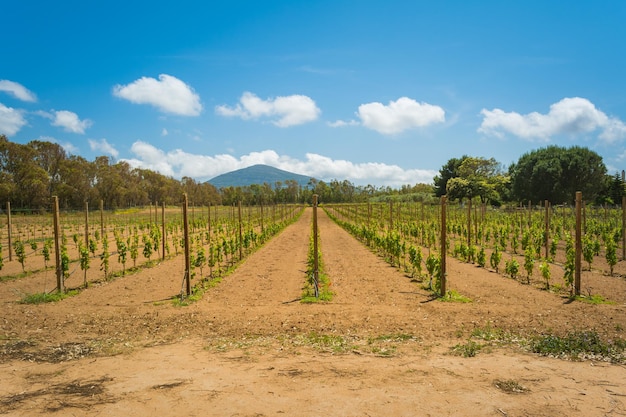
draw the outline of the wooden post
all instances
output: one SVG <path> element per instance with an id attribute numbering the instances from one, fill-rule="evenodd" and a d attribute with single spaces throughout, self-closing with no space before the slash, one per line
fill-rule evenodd
<path id="1" fill-rule="evenodd" d="M 471 226 L 472 225 L 471 218 L 471 213 L 472 203 L 471 198 L 468 198 L 467 220 L 467 240 L 468 252 L 471 245 L 471 237 L 472 233 Z M 465 260 L 468 261 L 470 260 Z"/>
<path id="2" fill-rule="evenodd" d="M 101 234 L 101 238 L 104 238 L 104 224 L 103 205 L 103 200 L 100 200 L 100 216 Z"/>
<path id="3" fill-rule="evenodd" d="M 318 267 L 319 269 L 318 258 L 318 234 L 317 215 L 318 199 L 318 195 L 314 193 L 313 198 L 313 227 L 314 259 L 314 268 L 313 272 L 314 276 L 314 285 L 315 297 L 318 298 L 319 296 L 319 274 Z"/>
<path id="4" fill-rule="evenodd" d="M 393 201 L 389 201 L 389 230 L 391 231 L 393 228 Z"/>
<path id="5" fill-rule="evenodd" d="M 11 206 L 10 202 L 7 202 L 7 223 L 8 241 L 8 245 L 9 261 L 12 261 L 12 227 L 11 210 Z"/>
<path id="6" fill-rule="evenodd" d="M 238 203 L 238 224 L 239 254 L 239 260 L 243 260 L 243 246 L 242 225 L 242 217 L 241 200 L 239 200 Z"/>
<path id="7" fill-rule="evenodd" d="M 446 260 L 447 242 L 446 221 L 447 211 L 446 207 L 447 201 L 447 196 L 441 196 L 441 246 L 440 269 L 440 291 L 441 289 L 440 295 L 443 297 L 446 293 L 446 277 Z"/>
<path id="8" fill-rule="evenodd" d="M 580 295 L 581 280 L 581 270 L 582 248 L 582 221 L 581 217 L 582 205 L 582 192 L 578 191 L 576 194 L 576 207 L 575 205 L 576 213 L 575 248 L 575 280 L 574 285 L 575 295 L 578 296 Z"/>
<path id="9" fill-rule="evenodd" d="M 89 213 L 88 205 L 88 201 L 85 201 L 84 205 L 85 215 L 85 247 L 89 249 L 89 217 L 88 213 Z"/>
<path id="10" fill-rule="evenodd" d="M 166 259 L 165 258 L 165 253 L 166 237 L 165 216 L 165 202 L 162 202 L 161 212 L 162 228 L 162 237 L 161 241 L 162 251 L 162 260 Z"/>
<path id="11" fill-rule="evenodd" d="M 545 219 L 545 229 L 546 241 L 544 242 L 546 246 L 546 258 L 547 260 L 550 255 L 550 204 L 547 199 L 544 202 L 546 212 Z"/>
<path id="12" fill-rule="evenodd" d="M 59 212 L 58 197 L 54 195 L 53 200 L 53 214 L 54 236 L 55 255 L 56 261 L 56 268 L 57 288 L 56 288 L 58 292 L 64 292 L 64 280 L 60 247 L 60 223 Z"/>
<path id="13" fill-rule="evenodd" d="M 623 196 L 622 199 L 622 260 L 626 260 L 626 196 Z"/>
<path id="14" fill-rule="evenodd" d="M 189 224 L 188 221 L 188 198 L 186 192 L 183 195 L 183 213 L 184 235 L 184 242 L 185 272 L 184 278 L 185 280 L 185 286 L 186 294 L 188 297 L 191 293 L 190 275 L 191 271 L 190 254 Z"/>

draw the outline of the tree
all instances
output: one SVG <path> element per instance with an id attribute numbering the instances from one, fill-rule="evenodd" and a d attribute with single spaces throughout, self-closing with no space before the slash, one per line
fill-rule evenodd
<path id="1" fill-rule="evenodd" d="M 458 170 L 463 161 L 469 156 L 465 155 L 460 158 L 453 158 L 448 161 L 440 170 L 440 174 L 434 177 L 435 195 L 439 197 L 447 194 L 447 184 L 450 179 L 455 178 L 459 176 Z"/>
<path id="2" fill-rule="evenodd" d="M 496 203 L 501 201 L 505 196 L 509 180 L 507 176 L 502 173 L 501 165 L 493 158 L 488 159 L 480 157 L 469 157 L 465 156 L 456 170 L 457 176 L 449 179 L 446 186 L 446 193 L 452 199 L 458 199 L 480 197 L 482 203 L 490 202 Z"/>
<path id="3" fill-rule="evenodd" d="M 549 146 L 525 154 L 514 164 L 509 169 L 511 180 L 511 192 L 513 198 L 522 201 L 542 201 L 546 200 L 556 203 L 571 202 L 577 191 L 581 191 L 585 199 L 589 201 L 595 200 L 604 188 L 606 171 L 606 167 L 598 154 L 586 148 L 577 146 L 568 148 Z"/>

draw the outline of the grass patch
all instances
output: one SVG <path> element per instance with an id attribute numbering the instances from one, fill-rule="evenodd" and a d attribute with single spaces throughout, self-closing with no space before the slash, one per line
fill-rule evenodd
<path id="1" fill-rule="evenodd" d="M 447 291 L 445 296 L 441 297 L 438 298 L 439 301 L 446 302 L 472 303 L 471 299 L 467 297 L 462 295 L 455 290 L 450 290 L 448 291 Z"/>
<path id="2" fill-rule="evenodd" d="M 619 362 L 623 362 L 626 358 L 625 354 L 626 346 L 626 341 L 622 340 L 609 341 L 605 342 L 600 337 L 595 331 L 578 331 L 569 333 L 565 336 L 545 335 L 538 336 L 530 341 L 530 348 L 532 352 L 537 353 L 541 355 L 572 359 L 584 359 L 588 358 L 602 359 Z"/>
<path id="3" fill-rule="evenodd" d="M 494 380 L 494 386 L 500 390 L 506 393 L 511 394 L 517 394 L 526 393 L 530 391 L 530 390 L 514 380 Z"/>
<path id="4" fill-rule="evenodd" d="M 467 357 L 474 357 L 482 348 L 484 346 L 472 340 L 468 340 L 466 344 L 458 344 L 452 347 L 451 350 L 452 354 L 459 356 Z"/>
<path id="5" fill-rule="evenodd" d="M 599 295 L 595 294 L 597 295 L 580 296 L 576 296 L 572 297 L 572 299 L 590 304 L 598 305 L 601 304 L 616 304 L 614 301 L 608 300 L 603 297 L 604 296 Z"/>
<path id="6" fill-rule="evenodd" d="M 26 294 L 20 299 L 20 304 L 39 304 L 60 301 L 64 299 L 78 294 L 79 290 L 75 290 L 77 289 L 64 292 L 42 293 Z"/>

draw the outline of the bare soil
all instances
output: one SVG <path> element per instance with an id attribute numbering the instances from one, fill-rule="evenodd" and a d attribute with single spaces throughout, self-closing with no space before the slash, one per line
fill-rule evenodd
<path id="1" fill-rule="evenodd" d="M 390 266 L 319 212 L 322 258 L 335 295 L 330 303 L 304 304 L 300 302 L 305 275 L 312 211 L 309 207 L 298 221 L 250 256 L 197 302 L 177 307 L 170 299 L 180 293 L 184 266 L 181 256 L 136 273 L 92 286 L 61 302 L 37 305 L 19 304 L 22 295 L 54 288 L 54 272 L 50 270 L 0 284 L 0 373 L 0 414 L 15 416 L 53 415 L 58 416 L 222 416 L 317 415 L 353 416 L 402 415 L 439 416 L 626 416 L 626 367 L 593 357 L 578 361 L 537 356 L 524 348 L 524 341 L 538 334 L 564 335 L 571 331 L 594 330 L 606 340 L 626 338 L 626 280 L 587 270 L 583 275 L 584 288 L 615 303 L 595 305 L 569 300 L 564 295 L 542 290 L 540 282 L 526 285 L 486 269 L 448 259 L 448 286 L 471 299 L 471 303 L 441 302 L 403 271 Z M 472 346 L 471 341 L 482 346 L 472 358 L 454 353 Z"/>

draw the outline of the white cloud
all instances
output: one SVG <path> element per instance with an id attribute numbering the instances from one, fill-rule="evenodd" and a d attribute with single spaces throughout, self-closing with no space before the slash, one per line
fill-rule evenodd
<path id="1" fill-rule="evenodd" d="M 86 129 L 92 126 L 92 121 L 88 119 L 80 120 L 77 114 L 66 110 L 60 111 L 53 111 L 53 114 L 49 115 L 53 120 L 52 125 L 55 126 L 62 127 L 65 131 L 73 133 L 84 134 Z M 42 115 L 45 115 L 44 111 L 39 113 Z"/>
<path id="2" fill-rule="evenodd" d="M 89 139 L 88 142 L 92 151 L 102 152 L 106 154 L 110 155 L 117 159 L 120 153 L 110 144 L 109 145 L 108 141 L 104 138 L 100 140 Z"/>
<path id="3" fill-rule="evenodd" d="M 0 134 L 4 134 L 8 136 L 16 134 L 21 128 L 27 124 L 26 120 L 24 119 L 22 111 L 7 107 L 0 103 Z"/>
<path id="4" fill-rule="evenodd" d="M 534 112 L 524 115 L 514 112 L 506 112 L 498 108 L 491 110 L 484 109 L 480 112 L 484 117 L 478 132 L 503 137 L 506 132 L 524 139 L 530 140 L 549 141 L 552 136 L 565 134 L 572 135 L 586 134 L 600 129 L 599 139 L 611 143 L 626 136 L 626 125 L 617 118 L 610 118 L 587 99 L 576 97 L 563 99 L 551 105 L 548 114 Z"/>
<path id="5" fill-rule="evenodd" d="M 127 85 L 116 85 L 113 89 L 113 95 L 127 100 L 136 104 L 149 104 L 154 106 L 163 112 L 168 113 L 185 116 L 198 116 L 202 110 L 202 106 L 199 95 L 187 84 L 175 77 L 165 74 L 160 74 L 158 80 L 148 77 L 143 77 Z"/>
<path id="6" fill-rule="evenodd" d="M 319 117 L 321 111 L 310 97 L 302 95 L 281 96 L 271 99 L 263 100 L 251 92 L 244 92 L 239 102 L 236 106 L 232 107 L 225 105 L 216 106 L 215 110 L 217 114 L 228 117 L 239 117 L 245 120 L 266 117 L 273 119 L 272 123 L 279 127 L 288 127 L 314 121 Z"/>
<path id="7" fill-rule="evenodd" d="M 69 142 L 63 142 L 63 143 L 57 140 L 56 138 L 47 136 L 41 136 L 37 139 L 40 141 L 44 141 L 48 142 L 55 143 L 61 146 L 67 153 L 72 154 L 77 154 L 79 149 L 71 143 Z"/>
<path id="8" fill-rule="evenodd" d="M 379 185 L 400 186 L 406 184 L 431 183 L 437 172 L 430 170 L 411 169 L 407 170 L 395 165 L 389 165 L 381 163 L 363 163 L 357 164 L 344 160 L 335 160 L 318 154 L 308 153 L 304 161 L 283 155 L 278 155 L 274 150 L 266 150 L 259 152 L 252 152 L 238 158 L 226 154 L 210 156 L 187 153 L 179 149 L 167 152 L 157 148 L 145 142 L 137 141 L 132 145 L 131 150 L 137 158 L 124 160 L 134 167 L 155 170 L 165 175 L 180 178 L 186 176 L 201 180 L 207 180 L 221 174 L 257 164 L 264 164 L 292 172 L 317 178 L 326 181 L 334 179 L 346 179 L 358 185 Z"/>
<path id="9" fill-rule="evenodd" d="M 407 97 L 402 97 L 395 101 L 390 101 L 388 105 L 377 102 L 368 103 L 360 105 L 357 112 L 357 116 L 361 119 L 363 126 L 383 134 L 397 134 L 409 129 L 420 127 L 424 127 L 432 124 L 445 122 L 445 112 L 441 107 L 425 103 L 420 103 Z"/>
<path id="10" fill-rule="evenodd" d="M 327 125 L 331 127 L 337 127 L 354 126 L 359 125 L 359 122 L 355 120 L 344 121 L 342 120 L 338 120 L 334 122 L 327 122 Z"/>
<path id="11" fill-rule="evenodd" d="M 167 129 L 165 128 L 163 128 L 162 131 L 161 135 L 163 136 L 167 136 L 169 133 Z"/>
<path id="12" fill-rule="evenodd" d="M 35 94 L 20 84 L 12 81 L 6 80 L 0 80 L 0 90 L 8 93 L 18 99 L 23 101 L 30 102 L 36 102 L 37 98 Z"/>

